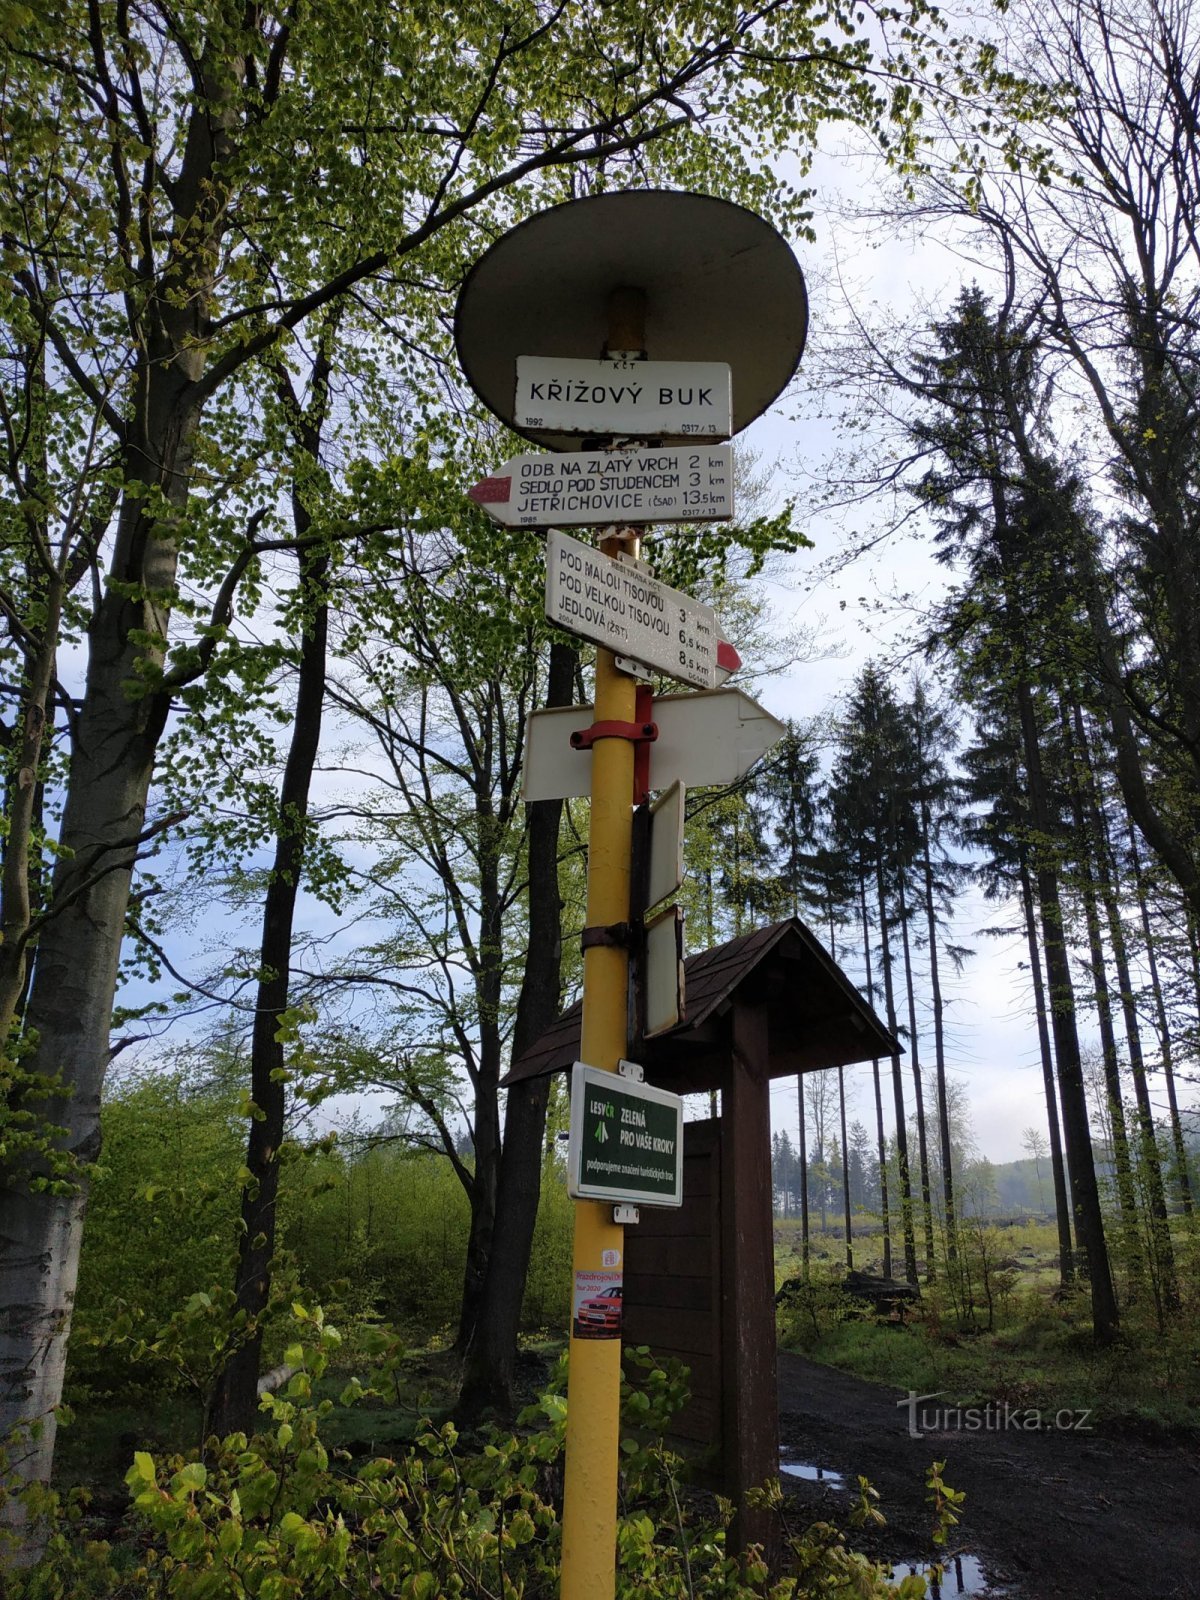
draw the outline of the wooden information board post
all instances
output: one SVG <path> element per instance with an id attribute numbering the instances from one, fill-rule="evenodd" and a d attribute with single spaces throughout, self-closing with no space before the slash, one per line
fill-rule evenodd
<path id="1" fill-rule="evenodd" d="M 691 1369 L 692 1399 L 674 1424 L 681 1443 L 696 1454 L 713 1483 L 739 1506 L 735 1536 L 743 1545 L 767 1539 L 771 1523 L 746 1504 L 748 1492 L 779 1471 L 769 1101 L 771 1080 L 896 1054 L 900 1047 L 848 978 L 804 925 L 791 918 L 687 959 L 688 1020 L 662 1036 L 635 1045 L 649 1082 L 677 1094 L 719 1090 L 722 1114 L 717 1120 L 685 1124 L 682 1208 L 644 1214 L 638 1228 L 627 1231 L 624 1292 L 624 1342 L 647 1345 L 657 1356 L 675 1356 Z M 514 1066 L 505 1082 L 569 1068 L 577 1053 L 580 1009 L 573 1007 Z"/>

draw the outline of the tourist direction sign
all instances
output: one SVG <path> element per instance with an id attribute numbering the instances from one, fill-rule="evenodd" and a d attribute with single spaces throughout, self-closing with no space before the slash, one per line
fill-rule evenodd
<path id="1" fill-rule="evenodd" d="M 732 674 L 742 666 L 740 655 L 730 641 L 720 636 L 718 623 L 717 659 L 716 664 L 716 687 L 724 684 Z M 654 670 L 646 664 L 618 652 L 614 658 L 618 670 L 643 682 L 651 682 L 654 676 Z"/>
<path id="2" fill-rule="evenodd" d="M 521 455 L 506 462 L 497 472 L 472 486 L 466 493 L 494 520 L 506 526 L 547 527 L 729 520 L 734 514 L 732 456 L 730 445 L 697 445 L 681 447 L 648 447 L 632 450 Z"/>
<path id="3" fill-rule="evenodd" d="M 671 439 L 679 438 L 728 439 L 732 433 L 731 366 L 722 362 L 640 360 L 633 355 L 604 360 L 518 356 L 514 418 L 516 428 L 547 430 L 575 435 Z"/>
<path id="4" fill-rule="evenodd" d="M 679 779 L 689 787 L 732 784 L 786 733 L 785 726 L 738 688 L 724 688 L 707 692 L 654 697 L 652 715 L 658 729 L 657 739 L 649 745 L 649 790 L 663 790 Z M 595 719 L 592 706 L 586 705 L 536 711 L 527 720 L 522 794 L 525 801 L 583 797 L 591 794 L 591 753 L 571 748 L 570 735 L 587 729 Z"/>
<path id="5" fill-rule="evenodd" d="M 572 1073 L 567 1185 L 571 1197 L 661 1207 L 682 1206 L 682 1098 L 625 1076 L 575 1062 Z"/>
<path id="6" fill-rule="evenodd" d="M 631 563 L 624 563 L 556 530 L 546 536 L 546 615 L 551 622 L 569 632 L 645 664 L 666 675 L 700 688 L 716 687 L 719 631 L 714 609 L 666 585 Z"/>

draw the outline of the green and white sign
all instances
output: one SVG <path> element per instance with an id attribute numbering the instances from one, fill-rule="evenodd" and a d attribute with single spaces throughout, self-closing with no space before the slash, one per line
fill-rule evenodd
<path id="1" fill-rule="evenodd" d="M 676 1208 L 682 1204 L 682 1159 L 683 1123 L 682 1098 L 629 1077 L 576 1062 L 573 1068 L 568 1163 L 568 1191 L 573 1198 Z"/>

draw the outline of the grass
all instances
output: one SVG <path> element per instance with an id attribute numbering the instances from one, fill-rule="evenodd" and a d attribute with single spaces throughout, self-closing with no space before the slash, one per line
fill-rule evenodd
<path id="1" fill-rule="evenodd" d="M 926 1393 L 944 1390 L 950 1403 L 979 1406 L 991 1401 L 1052 1410 L 1090 1408 L 1097 1422 L 1200 1436 L 1200 1282 L 1194 1242 L 1181 1237 L 1178 1248 L 1185 1301 L 1183 1314 L 1161 1334 L 1149 1306 L 1124 1304 L 1120 1338 L 1106 1350 L 1094 1346 L 1086 1291 L 1060 1292 L 1054 1229 L 1033 1223 L 992 1232 L 988 1244 L 995 1254 L 994 1326 L 988 1330 L 982 1309 L 970 1320 L 957 1315 L 944 1288 L 923 1286 L 921 1303 L 902 1325 L 877 1323 L 836 1288 L 842 1276 L 841 1235 L 812 1242 L 812 1307 L 780 1312 L 780 1341 L 821 1361 L 873 1381 Z M 797 1278 L 801 1265 L 792 1240 L 777 1231 L 777 1278 Z M 855 1240 L 855 1262 L 877 1270 L 881 1252 L 877 1236 Z"/>

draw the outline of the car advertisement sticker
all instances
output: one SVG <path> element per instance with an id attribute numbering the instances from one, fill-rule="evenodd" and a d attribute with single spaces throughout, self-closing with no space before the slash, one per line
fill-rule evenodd
<path id="1" fill-rule="evenodd" d="M 619 1270 L 610 1271 L 575 1271 L 574 1283 L 572 1335 L 577 1339 L 619 1339 L 621 1334 L 622 1274 Z"/>

